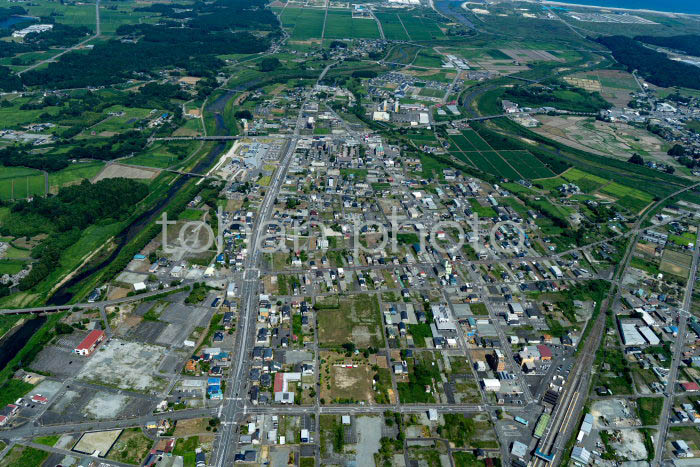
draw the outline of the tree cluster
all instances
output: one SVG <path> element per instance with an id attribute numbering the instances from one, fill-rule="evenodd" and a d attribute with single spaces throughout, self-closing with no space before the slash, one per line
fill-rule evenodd
<path id="1" fill-rule="evenodd" d="M 700 75 L 696 66 L 686 63 L 669 59 L 666 55 L 646 47 L 638 41 L 624 36 L 608 36 L 598 38 L 597 41 L 610 49 L 615 59 L 627 68 L 630 72 L 636 70 L 648 81 L 658 86 L 665 87 L 679 86 L 695 89 L 700 89 Z"/>
<path id="2" fill-rule="evenodd" d="M 31 203 L 23 200 L 13 205 L 7 221 L 0 230 L 4 235 L 21 236 L 32 236 L 42 233 L 50 233 L 46 240 L 32 250 L 31 256 L 39 260 L 33 264 L 31 271 L 19 284 L 20 290 L 27 290 L 40 282 L 59 266 L 62 253 L 80 240 L 83 231 L 89 226 L 100 222 L 123 219 L 132 211 L 134 206 L 148 194 L 148 187 L 144 184 L 130 179 L 117 178 L 102 180 L 94 184 L 84 181 L 79 185 L 62 188 L 56 196 L 35 199 Z"/>
<path id="3" fill-rule="evenodd" d="M 219 55 L 241 53 L 257 53 L 267 49 L 269 41 L 246 32 L 233 33 L 229 31 L 215 32 L 206 32 L 192 28 L 170 27 L 174 24 L 137 24 L 120 26 L 116 35 L 129 37 L 132 41 L 112 40 L 98 44 L 87 53 L 72 52 L 64 55 L 57 61 L 49 64 L 46 68 L 33 70 L 21 75 L 24 85 L 58 88 L 75 88 L 105 86 L 134 78 L 152 77 L 156 69 L 167 67 L 177 67 L 184 68 L 188 74 L 196 76 L 210 76 L 225 63 L 216 56 Z"/>

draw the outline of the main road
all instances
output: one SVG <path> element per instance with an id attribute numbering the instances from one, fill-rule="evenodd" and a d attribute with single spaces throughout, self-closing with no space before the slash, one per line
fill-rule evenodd
<path id="1" fill-rule="evenodd" d="M 101 28 L 99 6 L 100 8 L 100 0 L 96 0 L 95 7 L 95 16 L 96 14 L 95 23 L 95 34 L 84 40 L 72 46 L 49 58 L 38 62 L 18 72 L 17 75 L 21 75 L 26 72 L 32 70 L 45 64 L 54 61 L 61 56 L 72 51 L 80 48 L 89 42 L 97 38 L 101 35 Z"/>
<path id="2" fill-rule="evenodd" d="M 288 142 L 287 150 L 281 161 L 279 168 L 266 192 L 258 213 L 249 243 L 249 254 L 244 265 L 244 275 L 241 287 L 241 310 L 238 323 L 238 333 L 233 354 L 235 359 L 228 381 L 224 402 L 219 410 L 219 414 L 222 424 L 214 448 L 212 465 L 218 466 L 233 465 L 237 444 L 237 416 L 245 410 L 248 384 L 247 377 L 249 365 L 249 353 L 254 343 L 259 279 L 259 266 L 262 252 L 259 243 L 261 232 L 271 217 L 275 201 L 283 184 L 294 154 L 301 130 L 304 126 L 303 113 L 308 96 L 301 106 L 293 135 Z M 332 65 L 327 65 L 316 82 L 321 81 Z"/>
<path id="3" fill-rule="evenodd" d="M 687 320 L 690 314 L 690 308 L 697 271 L 700 254 L 700 229 L 697 230 L 695 246 L 689 278 L 682 307 L 679 311 L 678 320 L 678 337 L 674 343 L 674 348 L 671 366 L 667 381 L 666 388 L 664 395 L 664 403 L 659 424 L 658 435 L 656 441 L 654 461 L 651 465 L 662 465 L 668 430 L 670 417 L 670 411 L 673 406 L 675 387 L 678 370 L 683 348 L 686 341 L 686 336 Z"/>

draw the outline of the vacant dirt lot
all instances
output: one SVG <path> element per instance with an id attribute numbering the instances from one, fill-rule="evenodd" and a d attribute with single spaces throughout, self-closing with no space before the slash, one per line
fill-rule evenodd
<path id="1" fill-rule="evenodd" d="M 103 458 L 122 432 L 122 429 L 106 431 L 85 433 L 73 449 L 78 452 L 89 454 L 91 454 L 96 451 L 100 451 L 100 456 Z"/>
<path id="2" fill-rule="evenodd" d="M 155 375 L 156 370 L 164 356 L 165 351 L 162 347 L 112 339 L 108 344 L 103 344 L 89 359 L 78 375 L 78 379 L 116 387 L 121 389 L 148 392 L 155 391 L 163 387 L 167 383 L 164 379 Z"/>
<path id="3" fill-rule="evenodd" d="M 161 172 L 156 169 L 149 169 L 133 167 L 120 164 L 109 164 L 94 178 L 94 183 L 103 179 L 123 177 L 123 178 L 138 179 L 153 179 Z"/>
<path id="4" fill-rule="evenodd" d="M 332 352 L 322 352 L 321 357 L 325 362 L 321 369 L 322 378 L 321 397 L 329 402 L 339 399 L 374 402 L 372 384 L 374 374 L 369 363 L 362 359 L 355 359 L 347 358 L 340 354 Z"/>
<path id="5" fill-rule="evenodd" d="M 669 158 L 664 151 L 664 142 L 654 135 L 643 129 L 633 127 L 624 123 L 608 123 L 585 117 L 537 116 L 543 125 L 533 130 L 538 133 L 551 138 L 575 148 L 586 150 L 598 154 L 627 160 L 634 152 L 641 154 L 646 158 L 650 157 L 656 160 L 668 162 Z"/>

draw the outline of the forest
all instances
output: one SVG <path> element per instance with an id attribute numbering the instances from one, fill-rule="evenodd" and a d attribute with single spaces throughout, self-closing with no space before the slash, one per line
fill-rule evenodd
<path id="1" fill-rule="evenodd" d="M 676 86 L 696 89 L 700 89 L 700 74 L 696 66 L 678 61 L 671 60 L 664 54 L 646 47 L 636 40 L 623 36 L 598 37 L 597 41 L 610 49 L 615 59 L 630 71 L 637 70 L 639 74 L 652 84 L 662 87 L 672 87 Z"/>
<path id="2" fill-rule="evenodd" d="M 144 149 L 147 143 L 148 136 L 136 131 L 131 131 L 112 136 L 103 142 L 82 142 L 64 154 L 32 154 L 30 145 L 21 145 L 9 146 L 0 150 L 0 166 L 22 166 L 52 172 L 60 170 L 69 166 L 72 159 L 87 159 L 110 160 L 127 156 L 133 153 L 137 153 Z"/>
<path id="3" fill-rule="evenodd" d="M 13 16 L 17 16 L 26 15 L 27 13 L 26 9 L 20 6 L 12 6 L 8 8 L 0 7 L 0 22 L 4 21 Z"/>
<path id="4" fill-rule="evenodd" d="M 33 70 L 22 75 L 23 83 L 28 86 L 38 86 L 54 88 L 78 88 L 110 85 L 136 77 L 155 76 L 156 70 L 165 67 L 179 67 L 185 69 L 188 74 L 196 76 L 211 76 L 225 64 L 216 55 L 240 53 L 255 53 L 267 50 L 269 43 L 267 39 L 257 37 L 247 32 L 232 33 L 231 31 L 204 33 L 200 30 L 189 28 L 171 27 L 176 25 L 159 25 L 138 24 L 120 26 L 116 33 L 120 36 L 126 36 L 132 40 L 113 40 L 98 44 L 88 53 L 80 53 L 74 52 L 63 55 L 57 62 L 50 63 L 46 68 Z"/>
<path id="5" fill-rule="evenodd" d="M 0 91 L 8 92 L 22 89 L 22 84 L 20 78 L 9 69 L 8 67 L 0 65 Z"/>
<path id="6" fill-rule="evenodd" d="M 507 89 L 502 97 L 516 102 L 522 106 L 533 107 L 552 107 L 562 110 L 593 113 L 603 109 L 611 108 L 611 104 L 602 98 L 598 92 L 591 93 L 577 87 L 572 86 L 560 80 L 548 80 L 536 86 L 517 86 Z"/>
<path id="7" fill-rule="evenodd" d="M 223 1 L 219 0 L 211 3 L 199 2 L 193 5 L 167 4 L 155 4 L 136 9 L 136 11 L 140 11 L 160 13 L 164 17 L 181 20 L 189 18 L 188 26 L 195 29 L 200 29 L 208 31 L 220 31 L 232 29 L 259 30 L 271 31 L 278 28 L 278 20 L 271 10 L 265 7 L 267 2 L 260 0 L 233 0 Z"/>
<path id="8" fill-rule="evenodd" d="M 12 56 L 16 54 L 42 50 L 46 50 L 51 47 L 68 47 L 80 41 L 90 34 L 91 30 L 84 26 L 77 27 L 54 22 L 53 18 L 42 18 L 43 23 L 55 24 L 53 29 L 42 33 L 32 33 L 25 36 L 22 42 L 6 41 L 0 41 L 0 58 Z M 21 65 L 22 61 L 21 57 L 16 57 L 13 61 L 13 65 Z"/>
<path id="9" fill-rule="evenodd" d="M 93 184 L 85 180 L 81 184 L 62 188 L 56 196 L 34 199 L 31 203 L 23 200 L 12 205 L 10 214 L 0 230 L 3 235 L 20 236 L 33 236 L 44 233 L 50 233 L 46 240 L 33 249 L 31 255 L 39 261 L 34 263 L 30 272 L 19 284 L 20 290 L 26 290 L 37 284 L 58 267 L 62 252 L 78 241 L 83 231 L 91 225 L 101 222 L 115 221 L 125 219 L 133 210 L 135 205 L 148 194 L 148 188 L 145 184 L 129 179 L 116 178 L 102 180 Z"/>
<path id="10" fill-rule="evenodd" d="M 653 36 L 639 36 L 635 37 L 635 40 L 645 43 L 679 51 L 691 55 L 700 56 L 700 35 L 680 35 L 678 36 L 659 37 Z"/>

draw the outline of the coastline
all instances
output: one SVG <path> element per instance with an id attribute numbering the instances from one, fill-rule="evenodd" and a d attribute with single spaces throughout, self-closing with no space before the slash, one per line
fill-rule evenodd
<path id="1" fill-rule="evenodd" d="M 537 2 L 530 2 L 533 3 L 539 3 L 549 5 L 564 6 L 602 10 L 618 11 L 632 13 L 640 13 L 655 14 L 669 17 L 680 16 L 691 16 L 695 17 L 700 16 L 700 13 L 689 13 L 673 12 L 644 9 L 640 9 L 616 7 L 600 6 L 575 3 L 575 0 L 570 2 L 566 1 L 550 0 L 544 0 Z"/>

